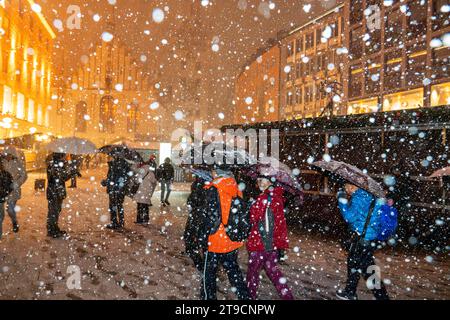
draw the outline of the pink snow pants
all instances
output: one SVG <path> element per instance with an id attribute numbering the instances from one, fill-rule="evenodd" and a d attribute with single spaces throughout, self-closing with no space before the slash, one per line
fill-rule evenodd
<path id="1" fill-rule="evenodd" d="M 249 252 L 249 261 L 247 273 L 247 285 L 249 289 L 250 297 L 255 301 L 257 297 L 257 292 L 259 285 L 259 275 L 263 267 L 267 275 L 275 287 L 281 299 L 286 300 L 293 300 L 294 298 L 291 291 L 287 285 L 286 280 L 284 277 L 277 264 L 278 258 L 278 253 L 274 250 L 269 252 Z"/>

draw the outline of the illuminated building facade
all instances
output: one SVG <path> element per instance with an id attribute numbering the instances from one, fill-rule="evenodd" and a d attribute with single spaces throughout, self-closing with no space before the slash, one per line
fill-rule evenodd
<path id="1" fill-rule="evenodd" d="M 441 106 L 450 104 L 450 50 L 448 46 L 450 29 L 449 14 L 444 6 L 449 4 L 447 0 L 420 0 L 398 1 L 360 0 L 349 0 L 345 10 L 345 19 L 350 23 L 346 33 L 346 46 L 349 50 L 349 65 L 347 71 L 348 84 L 346 85 L 347 113 L 352 114 Z"/>
<path id="2" fill-rule="evenodd" d="M 51 53 L 55 34 L 34 2 L 30 0 L 0 0 L 0 7 L 0 134 L 0 138 L 10 138 L 37 132 L 47 134 L 53 131 L 51 124 L 54 111 L 51 105 L 51 80 L 52 76 Z"/>
<path id="3" fill-rule="evenodd" d="M 59 91 L 56 126 L 58 134 L 65 136 L 76 136 L 89 139 L 99 146 L 120 141 L 143 141 L 150 142 L 159 140 L 160 127 L 158 104 L 154 102 L 153 90 L 140 62 L 133 58 L 128 49 L 117 40 L 108 43 L 103 42 L 95 48 L 94 52 L 81 58 L 81 64 L 73 75 L 68 78 L 62 89 L 58 88 L 55 92 Z"/>
<path id="4" fill-rule="evenodd" d="M 292 30 L 286 34 L 281 42 L 281 80 L 281 90 L 280 94 L 281 104 L 281 119 L 309 118 L 320 115 L 332 97 L 339 94 L 338 90 L 342 90 L 343 75 L 342 66 L 346 56 L 344 50 L 337 50 L 342 48 L 344 39 L 343 4 L 312 20 L 306 24 Z M 331 88 L 333 92 L 327 92 L 327 88 Z M 340 101 L 336 101 L 336 110 Z"/>
<path id="5" fill-rule="evenodd" d="M 272 41 L 271 46 L 260 50 L 250 59 L 236 79 L 235 88 L 235 123 L 246 123 L 272 121 L 279 121 L 280 67 L 280 46 Z"/>

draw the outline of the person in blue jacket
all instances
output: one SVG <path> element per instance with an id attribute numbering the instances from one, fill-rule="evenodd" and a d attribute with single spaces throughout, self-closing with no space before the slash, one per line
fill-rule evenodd
<path id="1" fill-rule="evenodd" d="M 357 287 L 361 274 L 366 281 L 370 278 L 379 277 L 374 281 L 370 281 L 372 292 L 377 300 L 388 300 L 389 298 L 386 289 L 379 276 L 375 263 L 373 254 L 377 246 L 377 235 L 379 234 L 380 224 L 379 225 L 380 217 L 379 210 L 384 203 L 382 199 L 377 199 L 366 191 L 346 182 L 345 187 L 345 192 L 338 193 L 338 206 L 343 217 L 348 224 L 351 232 L 353 235 L 348 254 L 347 263 L 347 278 L 345 290 L 339 290 L 336 295 L 340 300 L 357 300 Z M 364 229 L 369 212 L 373 206 L 373 212 L 365 232 Z M 346 199 L 350 196 L 350 200 Z"/>

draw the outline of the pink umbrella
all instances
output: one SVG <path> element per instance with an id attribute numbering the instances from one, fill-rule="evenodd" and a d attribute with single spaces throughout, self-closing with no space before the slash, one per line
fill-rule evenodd
<path id="1" fill-rule="evenodd" d="M 430 177 L 431 178 L 437 178 L 445 176 L 450 176 L 450 166 L 438 170 L 433 173 Z"/>

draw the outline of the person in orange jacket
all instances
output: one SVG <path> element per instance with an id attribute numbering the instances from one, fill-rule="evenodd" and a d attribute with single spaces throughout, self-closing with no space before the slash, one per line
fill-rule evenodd
<path id="1" fill-rule="evenodd" d="M 213 181 L 205 186 L 206 191 L 206 213 L 210 222 L 206 232 L 209 234 L 208 243 L 208 249 L 205 254 L 204 260 L 203 277 L 201 296 L 202 300 L 217 300 L 216 296 L 217 286 L 216 281 L 218 268 L 221 264 L 226 271 L 230 282 L 240 300 L 249 300 L 250 296 L 241 270 L 237 261 L 238 257 L 238 249 L 243 246 L 243 242 L 233 242 L 226 233 L 225 227 L 228 221 L 232 199 L 237 196 L 242 197 L 242 193 L 239 190 L 238 185 L 231 172 L 222 167 L 212 170 Z"/>

